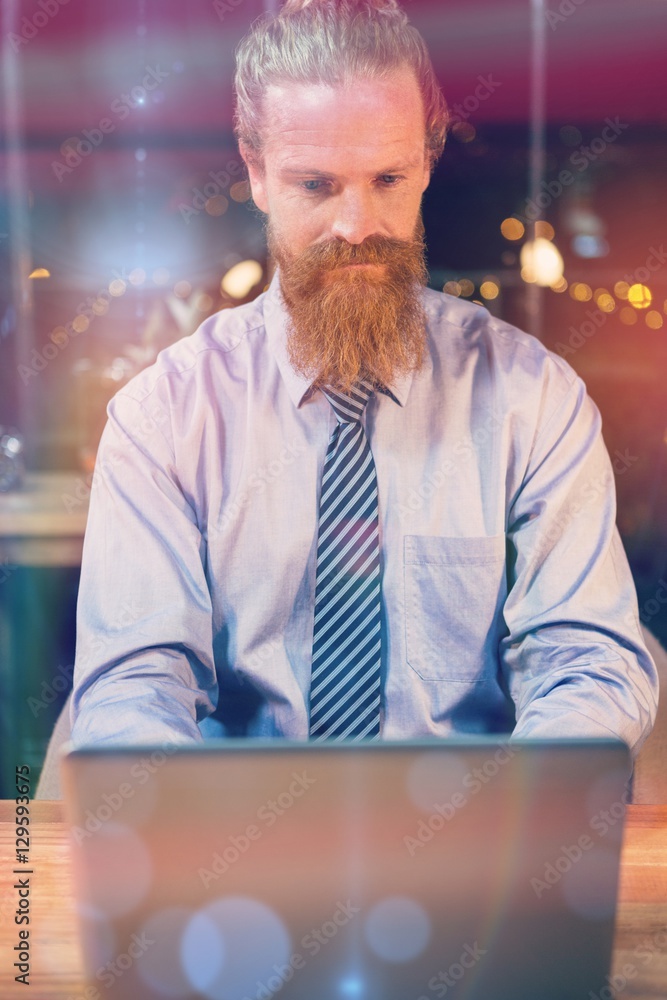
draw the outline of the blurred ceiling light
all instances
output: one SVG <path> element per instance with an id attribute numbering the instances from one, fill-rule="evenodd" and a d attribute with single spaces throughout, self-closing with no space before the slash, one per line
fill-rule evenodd
<path id="1" fill-rule="evenodd" d="M 627 325 L 634 325 L 637 321 L 637 312 L 630 307 L 626 306 L 621 309 L 619 316 L 621 322 Z"/>
<path id="2" fill-rule="evenodd" d="M 571 242 L 571 246 L 573 251 L 576 255 L 585 259 L 593 259 L 606 256 L 609 252 L 609 245 L 603 237 L 596 235 L 580 233 L 574 236 Z"/>
<path id="3" fill-rule="evenodd" d="M 144 269 L 137 267 L 132 270 L 129 275 L 129 280 L 133 285 L 138 286 L 144 283 L 146 279 L 146 273 Z"/>
<path id="4" fill-rule="evenodd" d="M 185 280 L 181 280 L 176 282 L 173 289 L 175 295 L 179 298 L 186 299 L 191 294 L 192 288 L 191 284 Z"/>
<path id="5" fill-rule="evenodd" d="M 198 311 L 206 313 L 213 307 L 213 299 L 208 293 L 201 292 L 195 297 L 194 306 Z"/>
<path id="6" fill-rule="evenodd" d="M 221 194 L 217 194 L 207 199 L 205 203 L 205 210 L 211 217 L 218 217 L 223 215 L 227 211 L 229 204 L 227 198 Z"/>
<path id="7" fill-rule="evenodd" d="M 606 230 L 605 222 L 586 204 L 578 203 L 570 206 L 567 211 L 564 218 L 564 222 L 569 232 L 576 235 L 602 236 Z"/>
<path id="8" fill-rule="evenodd" d="M 261 265 L 255 260 L 245 260 L 236 264 L 226 273 L 221 282 L 221 290 L 233 298 L 240 299 L 246 297 L 254 286 L 261 280 L 263 272 Z"/>
<path id="9" fill-rule="evenodd" d="M 635 283 L 628 289 L 628 300 L 633 307 L 637 309 L 646 309 L 652 304 L 652 295 L 648 287 L 639 283 Z"/>
<path id="10" fill-rule="evenodd" d="M 51 275 L 48 269 L 41 267 L 37 267 L 27 276 L 31 279 L 41 279 L 50 277 Z"/>
<path id="11" fill-rule="evenodd" d="M 580 282 L 575 282 L 570 287 L 570 296 L 577 301 L 583 302 L 588 301 L 592 298 L 592 290 L 586 283 Z"/>
<path id="12" fill-rule="evenodd" d="M 500 227 L 502 235 L 509 240 L 515 241 L 521 239 L 525 232 L 525 227 L 519 220 L 513 217 L 510 217 L 503 220 Z"/>
<path id="13" fill-rule="evenodd" d="M 69 335 L 67 329 L 62 326 L 58 326 L 53 329 L 50 335 L 52 342 L 60 346 L 65 346 L 69 340 Z"/>
<path id="14" fill-rule="evenodd" d="M 549 240 L 554 240 L 555 232 L 553 226 L 549 223 L 543 220 L 539 220 L 535 222 L 535 236 Z"/>
<path id="15" fill-rule="evenodd" d="M 562 257 L 556 246 L 548 240 L 538 236 L 534 241 L 529 241 L 522 246 L 520 256 L 522 267 L 521 273 L 525 280 L 547 288 L 562 278 L 564 265 Z"/>
<path id="16" fill-rule="evenodd" d="M 618 298 L 626 300 L 628 296 L 628 292 L 630 287 L 628 283 L 624 281 L 617 281 L 614 285 L 614 293 Z"/>
<path id="17" fill-rule="evenodd" d="M 466 297 L 472 295 L 475 287 L 473 282 L 470 279 L 464 278 L 458 282 L 461 291 L 461 295 Z"/>
<path id="18" fill-rule="evenodd" d="M 655 330 L 663 328 L 663 319 L 660 313 L 656 310 L 651 310 L 646 314 L 645 319 L 646 325 L 650 328 Z"/>
<path id="19" fill-rule="evenodd" d="M 72 320 L 72 328 L 78 333 L 83 333 L 88 329 L 89 325 L 89 321 L 88 317 L 83 314 L 79 314 Z"/>
<path id="20" fill-rule="evenodd" d="M 251 195 L 251 189 L 248 181 L 244 180 L 236 182 L 232 185 L 229 191 L 230 196 L 234 201 L 242 203 L 250 199 Z"/>
<path id="21" fill-rule="evenodd" d="M 125 281 L 121 279 L 115 279 L 109 283 L 108 289 L 111 295 L 115 297 L 121 296 L 125 293 L 127 286 Z"/>
<path id="22" fill-rule="evenodd" d="M 96 298 L 92 304 L 91 308 L 94 314 L 100 316 L 106 314 L 109 308 L 109 303 L 106 299 L 102 298 Z"/>
<path id="23" fill-rule="evenodd" d="M 490 280 L 485 280 L 480 287 L 480 292 L 483 298 L 492 300 L 498 297 L 500 289 L 496 281 Z"/>
<path id="24" fill-rule="evenodd" d="M 458 140 L 464 143 L 468 143 L 474 140 L 476 136 L 476 129 L 470 122 L 464 121 L 458 121 L 452 127 L 451 132 Z"/>
<path id="25" fill-rule="evenodd" d="M 457 297 L 461 295 L 461 287 L 458 281 L 447 281 L 443 287 L 443 291 L 446 293 Z"/>
<path id="26" fill-rule="evenodd" d="M 568 288 L 568 284 L 567 280 L 562 276 L 561 279 L 557 281 L 550 286 L 553 291 L 559 293 L 565 292 Z"/>
<path id="27" fill-rule="evenodd" d="M 608 293 L 604 293 L 599 296 L 596 301 L 599 308 L 601 311 L 608 313 L 614 312 L 616 307 L 616 303 L 613 297 Z"/>

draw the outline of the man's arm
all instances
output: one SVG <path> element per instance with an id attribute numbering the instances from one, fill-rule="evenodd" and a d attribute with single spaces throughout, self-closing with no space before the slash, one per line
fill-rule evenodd
<path id="1" fill-rule="evenodd" d="M 656 668 L 643 643 L 638 619 L 636 593 L 627 560 L 615 523 L 616 509 L 613 469 L 602 438 L 600 415 L 578 378 L 536 438 L 526 474 L 509 511 L 508 532 L 510 547 L 509 592 L 503 613 L 510 633 L 501 643 L 501 659 L 517 715 L 514 738 L 621 737 L 636 754 L 652 728 L 656 713 L 658 684 Z"/>
<path id="2" fill-rule="evenodd" d="M 121 390 L 108 405 L 108 420 L 98 449 L 84 546 L 77 612 L 77 638 L 72 707 L 73 743 L 183 742 L 202 739 L 197 722 L 213 712 L 218 693 L 212 648 L 211 602 L 203 565 L 205 545 L 193 509 L 182 492 L 175 469 L 168 411 L 154 391 L 143 404 Z"/>

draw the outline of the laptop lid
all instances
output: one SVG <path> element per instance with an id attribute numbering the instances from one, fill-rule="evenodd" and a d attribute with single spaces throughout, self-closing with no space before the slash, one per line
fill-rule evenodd
<path id="1" fill-rule="evenodd" d="M 544 742 L 460 740 L 314 744 L 279 741 L 224 740 L 184 746 L 78 749 L 62 758 L 62 773 L 86 973 L 90 987 L 109 1000 L 205 997 L 217 1000 L 385 1000 L 587 1000 L 607 985 L 612 945 L 620 851 L 631 764 L 626 745 L 612 741 Z"/>

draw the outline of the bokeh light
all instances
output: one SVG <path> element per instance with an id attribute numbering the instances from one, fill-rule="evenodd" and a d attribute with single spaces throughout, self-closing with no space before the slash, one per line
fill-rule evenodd
<path id="1" fill-rule="evenodd" d="M 556 246 L 548 240 L 538 236 L 534 241 L 529 241 L 522 246 L 521 253 L 521 275 L 523 280 L 547 287 L 562 278 L 564 265 L 562 257 Z"/>
<path id="2" fill-rule="evenodd" d="M 632 284 L 628 291 L 628 300 L 633 307 L 637 309 L 646 309 L 652 304 L 652 295 L 648 287 L 639 283 Z"/>
<path id="3" fill-rule="evenodd" d="M 569 291 L 571 296 L 575 301 L 584 302 L 589 301 L 592 297 L 592 290 L 589 285 L 583 282 L 576 282 L 571 285 Z"/>
<path id="4" fill-rule="evenodd" d="M 629 306 L 624 306 L 619 313 L 619 317 L 622 323 L 629 326 L 635 325 L 638 321 L 637 312 Z"/>
<path id="5" fill-rule="evenodd" d="M 500 227 L 502 235 L 507 239 L 513 241 L 521 239 L 525 232 L 525 228 L 522 222 L 512 216 L 503 220 Z"/>
<path id="6" fill-rule="evenodd" d="M 221 282 L 221 290 L 233 298 L 240 299 L 246 297 L 252 289 L 262 278 L 263 270 L 260 264 L 254 260 L 246 260 L 240 262 L 232 267 L 223 278 Z"/>

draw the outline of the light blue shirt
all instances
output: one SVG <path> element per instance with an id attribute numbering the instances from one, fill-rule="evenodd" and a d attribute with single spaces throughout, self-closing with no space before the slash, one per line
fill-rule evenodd
<path id="1" fill-rule="evenodd" d="M 363 418 L 377 469 L 383 582 L 383 666 L 382 737 L 389 739 L 508 732 L 522 738 L 619 736 L 636 752 L 654 724 L 658 674 L 640 633 L 635 588 L 615 523 L 614 477 L 597 410 L 573 369 L 534 338 L 489 314 L 484 307 L 424 288 L 430 350 L 423 370 L 372 396 Z M 320 478 L 335 415 L 325 396 L 292 370 L 286 356 L 286 316 L 277 276 L 254 302 L 210 316 L 196 332 L 166 349 L 112 398 L 97 458 L 82 562 L 72 714 L 74 743 L 192 741 L 212 734 L 307 739 Z"/>

